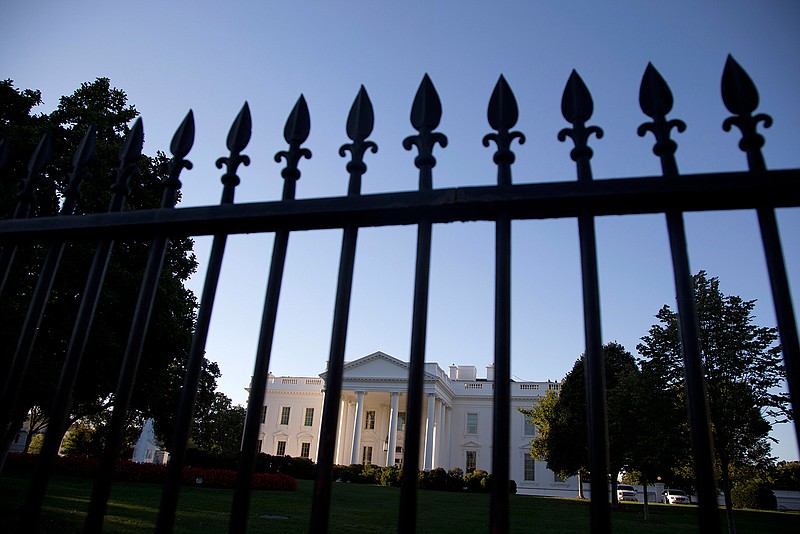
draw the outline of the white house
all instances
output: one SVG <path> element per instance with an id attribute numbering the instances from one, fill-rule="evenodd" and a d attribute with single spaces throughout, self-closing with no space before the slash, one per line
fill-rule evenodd
<path id="1" fill-rule="evenodd" d="M 406 405 L 409 364 L 382 352 L 377 352 L 345 364 L 334 462 L 338 464 L 367 463 L 383 466 L 403 463 L 405 449 Z M 477 468 L 491 472 L 492 414 L 494 379 L 494 365 L 486 367 L 486 377 L 478 378 L 476 366 L 451 364 L 447 373 L 435 362 L 425 364 L 425 397 L 420 469 L 460 468 L 466 472 Z M 270 373 L 262 412 L 259 447 L 263 453 L 315 459 L 318 446 L 326 376 L 324 372 L 317 377 L 278 377 Z M 516 408 L 528 408 L 549 389 L 558 390 L 559 382 L 511 382 L 510 478 L 516 481 L 520 493 L 574 496 L 577 491 L 577 479 L 562 480 L 529 455 L 529 444 L 536 428 Z"/>

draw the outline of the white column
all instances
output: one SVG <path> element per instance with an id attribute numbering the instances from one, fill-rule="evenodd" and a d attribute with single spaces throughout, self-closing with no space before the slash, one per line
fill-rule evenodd
<path id="1" fill-rule="evenodd" d="M 341 458 L 345 433 L 345 423 L 347 415 L 347 406 L 346 401 L 342 398 L 340 398 L 339 414 L 336 433 L 336 441 L 334 463 L 337 464 L 341 464 Z"/>
<path id="2" fill-rule="evenodd" d="M 437 407 L 434 446 L 435 450 L 434 461 L 434 467 L 439 467 L 443 465 L 442 455 L 444 451 L 445 436 L 444 421 L 444 414 L 445 406 L 442 400 L 440 400 Z"/>
<path id="3" fill-rule="evenodd" d="M 388 437 L 387 466 L 393 466 L 395 462 L 396 439 L 397 425 L 399 392 L 390 392 L 391 402 L 391 408 L 389 422 Z"/>
<path id="4" fill-rule="evenodd" d="M 365 392 L 363 391 L 357 391 L 357 399 L 355 417 L 353 437 L 353 445 L 350 464 L 360 463 L 358 461 L 359 455 L 361 428 L 362 424 L 363 404 Z"/>
<path id="5" fill-rule="evenodd" d="M 445 409 L 445 436 L 444 445 L 445 449 L 443 459 L 444 465 L 446 469 L 452 468 L 450 453 L 451 449 L 451 436 L 452 414 L 452 407 L 448 405 Z"/>
<path id="6" fill-rule="evenodd" d="M 429 393 L 427 396 L 428 403 L 427 416 L 427 429 L 425 443 L 425 452 L 424 469 L 429 470 L 433 468 L 433 443 L 434 421 L 435 414 L 434 410 L 435 404 L 435 397 L 433 393 Z"/>

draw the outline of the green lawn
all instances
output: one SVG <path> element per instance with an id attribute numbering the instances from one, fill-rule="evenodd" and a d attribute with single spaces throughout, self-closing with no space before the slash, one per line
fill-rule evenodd
<path id="1" fill-rule="evenodd" d="M 337 533 L 392 532 L 396 529 L 399 489 L 351 484 L 335 484 L 333 488 L 330 530 Z M 420 490 L 417 532 L 462 534 L 488 531 L 489 495 L 447 493 Z M 566 533 L 588 532 L 588 503 L 569 499 L 549 499 L 511 495 L 511 532 Z M 251 502 L 249 532 L 307 533 L 312 489 L 312 482 L 300 480 L 298 492 L 254 492 Z M 132 483 L 119 483 L 114 486 L 105 525 L 107 532 L 134 533 L 153 530 L 160 497 L 160 486 Z M 40 531 L 62 534 L 80 531 L 91 490 L 91 481 L 55 476 L 50 483 Z M 232 496 L 232 490 L 183 487 L 181 492 L 176 532 L 195 533 L 220 533 L 226 531 L 228 510 Z M 641 504 L 626 504 L 612 515 L 614 533 L 665 533 L 696 532 L 696 507 L 651 505 L 651 521 L 643 523 Z M 740 534 L 754 533 L 787 534 L 800 531 L 800 513 L 742 511 L 736 511 L 737 529 Z M 13 508 L 22 503 L 28 480 L 22 477 L 0 477 L 0 532 L 30 532 L 25 526 L 14 526 Z"/>

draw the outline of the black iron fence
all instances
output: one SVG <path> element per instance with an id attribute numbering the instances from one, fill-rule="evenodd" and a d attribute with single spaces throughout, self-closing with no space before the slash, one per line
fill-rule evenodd
<path id="1" fill-rule="evenodd" d="M 227 237 L 233 233 L 272 232 L 275 236 L 236 485 L 230 515 L 229 532 L 245 531 L 260 422 L 288 240 L 292 231 L 342 228 L 343 238 L 309 532 L 325 532 L 328 528 L 333 463 L 356 244 L 360 227 L 417 225 L 418 233 L 409 372 L 406 446 L 398 530 L 411 533 L 416 529 L 417 481 L 420 451 L 431 234 L 433 224 L 460 221 L 494 221 L 496 226 L 495 335 L 492 478 L 490 522 L 493 533 L 509 530 L 510 315 L 510 227 L 513 219 L 574 218 L 578 219 L 583 286 L 591 473 L 608 473 L 608 443 L 594 217 L 611 214 L 665 213 L 671 248 L 685 364 L 688 405 L 697 481 L 700 532 L 719 530 L 712 444 L 682 212 L 755 208 L 760 225 L 793 406 L 798 406 L 800 349 L 774 208 L 800 205 L 800 169 L 768 171 L 760 151 L 765 139 L 756 131 L 759 123 L 770 126 L 771 117 L 755 113 L 759 96 L 749 76 L 729 57 L 722 78 L 722 99 L 732 115 L 722 126 L 728 132 L 734 125 L 742 132 L 739 146 L 746 155 L 749 171 L 680 175 L 670 132 L 686 128 L 682 121 L 668 118 L 673 102 L 669 87 L 652 65 L 647 66 L 640 89 L 640 108 L 651 120 L 639 126 L 638 135 L 654 134 L 654 154 L 660 159 L 663 175 L 592 181 L 590 136 L 602 137 L 601 128 L 586 125 L 593 113 L 592 95 L 574 70 L 563 93 L 562 114 L 571 126 L 558 133 L 560 141 L 572 140 L 578 181 L 518 185 L 512 184 L 513 141 L 525 142 L 524 134 L 512 130 L 519 116 L 514 95 L 501 75 L 489 102 L 488 119 L 493 132 L 483 138 L 484 145 L 496 144 L 497 186 L 433 189 L 434 148 L 447 145 L 447 137 L 437 131 L 442 107 L 433 84 L 426 74 L 414 99 L 410 122 L 416 133 L 402 141 L 406 150 L 415 150 L 419 179 L 418 192 L 360 195 L 365 153 L 378 148 L 369 138 L 373 127 L 373 109 L 364 87 L 358 92 L 345 127 L 351 142 L 340 147 L 340 155 L 350 153 L 347 197 L 295 200 L 300 161 L 312 155 L 303 145 L 311 129 L 308 110 L 302 95 L 291 112 L 283 134 L 290 147 L 274 157 L 286 161 L 282 201 L 233 204 L 238 166 L 250 163 L 244 151 L 251 133 L 250 113 L 246 103 L 231 128 L 227 142 L 230 155 L 217 161 L 217 168 L 225 168 L 221 205 L 174 209 L 181 170 L 192 165 L 185 159 L 193 143 L 194 127 L 191 111 L 178 129 L 171 146 L 172 157 L 161 209 L 122 212 L 127 186 L 143 143 L 142 123 L 136 122 L 122 148 L 112 203 L 107 213 L 73 216 L 74 201 L 84 169 L 94 150 L 94 131 L 90 128 L 76 155 L 59 217 L 30 218 L 33 188 L 50 151 L 46 135 L 33 155 L 14 218 L 0 222 L 0 267 L 4 286 L 19 243 L 48 243 L 40 274 L 3 388 L 0 415 L 6 430 L 64 247 L 71 241 L 98 242 L 54 400 L 50 426 L 61 429 L 67 420 L 69 402 L 114 240 L 132 237 L 151 240 L 150 254 L 126 348 L 101 470 L 95 482 L 85 528 L 89 533 L 101 531 L 140 353 L 169 237 L 214 235 L 188 363 L 157 525 L 158 532 L 171 532 L 175 521 L 180 481 L 211 314 Z M 48 432 L 23 510 L 32 526 L 40 511 L 61 435 Z M 606 477 L 592 477 L 591 532 L 611 531 Z M 0 165 L 7 155 L 7 145 L 0 146 Z"/>

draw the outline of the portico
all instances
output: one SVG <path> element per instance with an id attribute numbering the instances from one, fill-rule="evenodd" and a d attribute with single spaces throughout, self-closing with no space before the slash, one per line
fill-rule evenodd
<path id="1" fill-rule="evenodd" d="M 382 352 L 376 352 L 345 364 L 337 425 L 334 463 L 341 465 L 369 463 L 379 466 L 404 465 L 406 447 L 409 364 Z M 476 468 L 491 472 L 492 414 L 494 387 L 493 365 L 486 366 L 486 378 L 477 378 L 477 367 L 469 365 L 450 366 L 447 373 L 435 362 L 425 363 L 418 469 L 459 468 L 466 472 Z M 317 377 L 276 377 L 270 374 L 262 415 L 260 450 L 268 454 L 306 457 L 316 460 L 326 376 L 324 371 Z M 528 453 L 533 430 L 516 408 L 528 408 L 549 390 L 559 388 L 556 382 L 515 382 L 511 384 L 512 400 L 510 426 L 510 477 L 516 481 L 520 491 L 551 491 L 557 494 L 570 490 L 576 483 L 556 478 L 543 463 L 530 458 Z"/>

